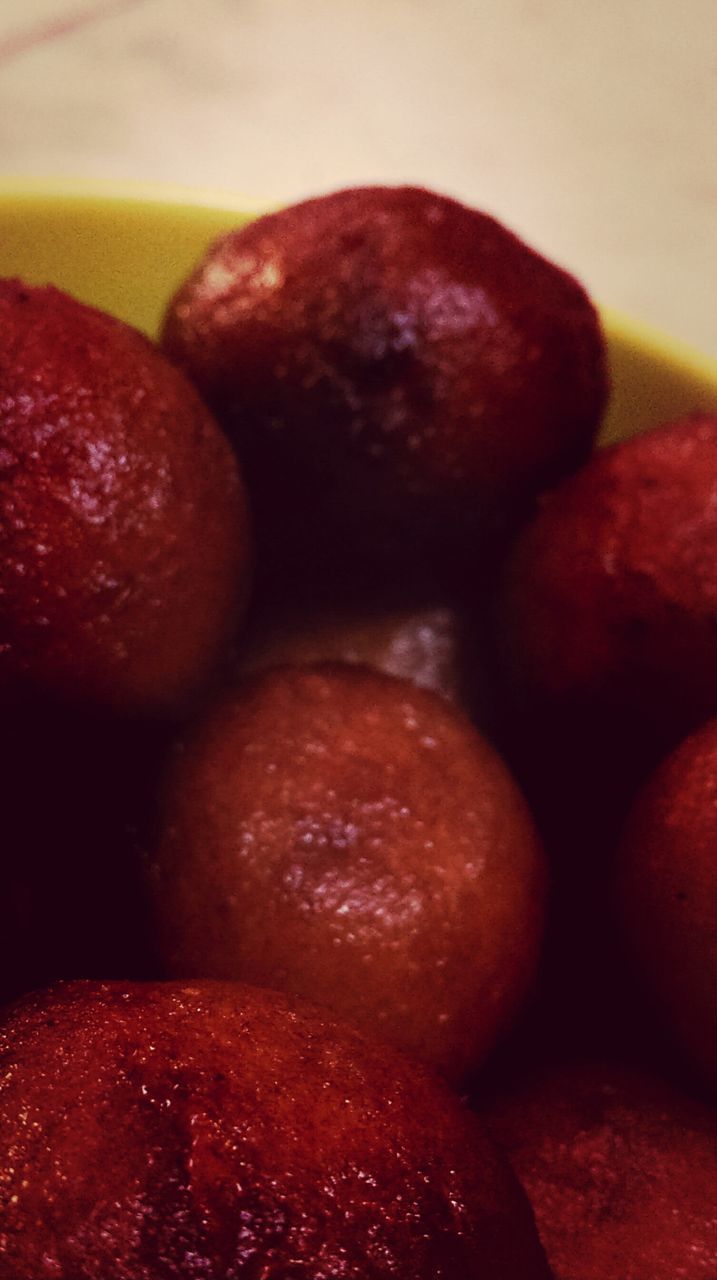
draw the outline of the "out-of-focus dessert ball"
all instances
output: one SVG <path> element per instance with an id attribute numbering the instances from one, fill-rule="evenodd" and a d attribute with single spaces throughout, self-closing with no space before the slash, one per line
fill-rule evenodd
<path id="1" fill-rule="evenodd" d="M 531 1200 L 543 1246 L 557 1280 L 707 1280 L 717 1275 L 717 1216 L 714 1209 L 717 1180 L 717 1112 L 645 1072 L 596 1062 L 549 1069 L 496 1101 L 483 1118 L 509 1158 Z"/>
<path id="2" fill-rule="evenodd" d="M 662 1021 L 684 1053 L 713 1089 L 717 1089 L 717 720 L 713 719 L 692 735 L 665 760 L 638 797 L 632 811 L 619 849 L 617 868 L 617 900 L 627 946 Z"/>

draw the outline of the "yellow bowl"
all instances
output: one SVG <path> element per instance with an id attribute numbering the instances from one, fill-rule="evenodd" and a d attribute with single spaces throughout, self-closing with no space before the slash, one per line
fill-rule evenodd
<path id="1" fill-rule="evenodd" d="M 81 299 L 130 322 L 151 335 L 156 335 L 166 302 L 214 237 L 260 213 L 258 204 L 222 193 L 140 184 L 0 179 L 0 276 L 17 275 L 32 283 L 52 282 Z M 613 394 L 602 432 L 603 441 L 625 437 L 658 422 L 698 408 L 717 412 L 717 362 L 654 330 L 606 308 L 601 309 L 608 340 Z"/>

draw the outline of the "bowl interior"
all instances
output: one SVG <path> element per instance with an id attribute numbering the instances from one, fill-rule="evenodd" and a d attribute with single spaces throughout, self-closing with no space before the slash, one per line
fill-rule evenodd
<path id="1" fill-rule="evenodd" d="M 247 201 L 211 193 L 124 185 L 7 181 L 0 184 L 0 276 L 17 275 L 31 283 L 54 283 L 82 300 L 106 310 L 155 336 L 168 299 L 213 239 L 257 214 Z M 697 409 L 717 411 L 717 362 L 605 307 L 601 310 L 608 340 L 612 387 L 611 401 L 602 432 L 603 441 L 625 437 L 658 422 Z"/>

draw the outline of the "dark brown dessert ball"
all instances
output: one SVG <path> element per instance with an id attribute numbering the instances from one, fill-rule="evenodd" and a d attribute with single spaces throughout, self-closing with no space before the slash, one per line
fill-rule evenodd
<path id="1" fill-rule="evenodd" d="M 459 1080 L 483 1060 L 518 1007 L 535 971 L 544 914 L 544 861 L 526 805 L 502 761 L 466 720 L 439 696 L 363 668 L 283 668 L 257 676 L 215 708 L 178 753 L 168 784 L 153 877 L 160 945 L 169 975 L 243 979 L 311 997 Z"/>
<path id="2" fill-rule="evenodd" d="M 629 950 L 664 1023 L 683 1051 L 713 1088 L 717 1090 L 717 720 L 712 720 L 679 746 L 656 772 L 635 803 L 619 850 L 617 896 Z"/>
<path id="3" fill-rule="evenodd" d="M 563 702 L 634 709 L 657 726 L 673 732 L 717 712 L 717 417 L 697 413 L 606 449 L 546 498 L 540 512 L 518 541 L 509 573 L 505 617 L 508 644 L 516 677 L 531 690 Z"/>
<path id="4" fill-rule="evenodd" d="M 387 551 L 422 561 L 438 555 L 477 557 L 514 523 L 536 492 L 577 466 L 588 454 L 606 399 L 603 341 L 596 312 L 580 285 L 488 216 L 424 189 L 370 187 L 340 191 L 261 218 L 218 241 L 171 303 L 164 327 L 164 348 L 187 370 L 234 438 L 247 471 L 263 538 L 291 547 L 313 528 L 321 553 L 346 555 L 345 541 L 384 556 Z"/>
<path id="5" fill-rule="evenodd" d="M 231 638 L 246 593 L 249 551 L 247 512 L 242 483 L 229 445 L 185 378 L 139 332 L 53 288 L 32 288 L 12 279 L 0 282 L 0 693 L 3 699 L 39 694 L 130 713 L 172 710 L 197 692 Z"/>
<path id="6" fill-rule="evenodd" d="M 0 1279 L 99 1280 L 380 1280 L 550 1280 L 525 1197 L 476 1120 L 434 1081 L 400 1056 L 305 1006 L 269 992 L 236 984 L 108 984 L 74 983 L 31 997 L 8 1013 L 0 1030 Z"/>
<path id="7" fill-rule="evenodd" d="M 717 1113 L 660 1080 L 636 1070 L 595 1063 L 553 1068 L 498 1100 L 484 1117 L 490 1131 L 507 1153 L 532 1202 L 538 1229 L 556 1280 L 712 1280 L 717 1276 Z"/>

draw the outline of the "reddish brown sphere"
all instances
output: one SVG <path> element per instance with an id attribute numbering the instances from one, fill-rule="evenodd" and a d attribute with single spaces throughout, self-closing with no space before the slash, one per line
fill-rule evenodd
<path id="1" fill-rule="evenodd" d="M 108 984 L 74 983 L 29 998 L 9 1013 L 0 1029 L 0 1280 L 39 1280 L 53 1276 L 84 1280 L 336 1280 L 550 1280 L 528 1206 L 517 1184 L 473 1117 L 434 1081 L 397 1055 L 302 1005 L 240 984 Z"/>
<path id="2" fill-rule="evenodd" d="M 500 1099 L 485 1116 L 489 1129 L 508 1155 L 531 1200 L 541 1238 L 556 1280 L 707 1280 L 717 1277 L 717 1112 L 681 1094 L 663 1081 L 638 1071 L 597 1064 L 552 1069 Z"/>
<path id="3" fill-rule="evenodd" d="M 5 700 L 35 693 L 131 713 L 172 709 L 192 696 L 205 681 L 230 639 L 246 594 L 249 551 L 247 513 L 242 483 L 230 448 L 188 381 L 140 333 L 52 288 L 30 288 L 17 281 L 2 281 L 0 289 L 0 693 Z"/>
<path id="4" fill-rule="evenodd" d="M 580 472 L 547 497 L 537 518 L 519 539 L 509 574 L 505 617 L 508 645 L 516 678 L 536 693 L 579 705 L 635 709 L 662 730 L 675 733 L 717 712 L 717 417 L 698 414 L 660 427 L 598 453 Z"/>
<path id="5" fill-rule="evenodd" d="M 660 427 L 599 452 L 577 475 L 546 496 L 538 516 L 518 540 L 508 572 L 503 603 L 503 630 L 498 636 L 505 700 L 510 705 L 509 729 L 501 744 L 531 804 L 555 868 L 555 917 L 550 930 L 550 969 L 567 996 L 565 1026 L 581 1021 L 591 1037 L 598 1003 L 609 1025 L 617 1012 L 627 1034 L 635 1017 L 625 1005 L 624 956 L 617 954 L 612 917 L 612 858 L 634 796 L 663 757 L 689 731 L 717 711 L 717 417 L 697 414 Z"/>
<path id="6" fill-rule="evenodd" d="M 661 766 L 641 794 L 630 817 L 619 852 L 617 894 L 627 944 L 661 1017 L 681 1048 L 714 1090 L 717 1086 L 717 720 L 712 720 L 682 744 Z"/>
<path id="7" fill-rule="evenodd" d="M 445 554 L 475 557 L 516 521 L 535 492 L 575 467 L 588 454 L 606 399 L 603 342 L 596 313 L 581 286 L 488 216 L 424 189 L 368 187 L 341 191 L 264 217 L 219 240 L 171 303 L 164 327 L 164 347 L 189 373 L 232 434 L 246 467 L 264 538 L 291 547 L 313 527 L 323 554 L 336 550 L 337 531 L 362 549 L 425 559 Z"/>
<path id="8" fill-rule="evenodd" d="M 242 979 L 308 996 L 430 1063 L 456 1081 L 481 1062 L 516 1011 L 535 971 L 544 914 L 544 861 L 526 805 L 501 760 L 465 719 L 436 695 L 364 668 L 340 667 L 283 668 L 260 675 L 220 703 L 179 752 L 168 785 L 153 872 L 155 905 L 162 953 L 170 975 Z"/>

